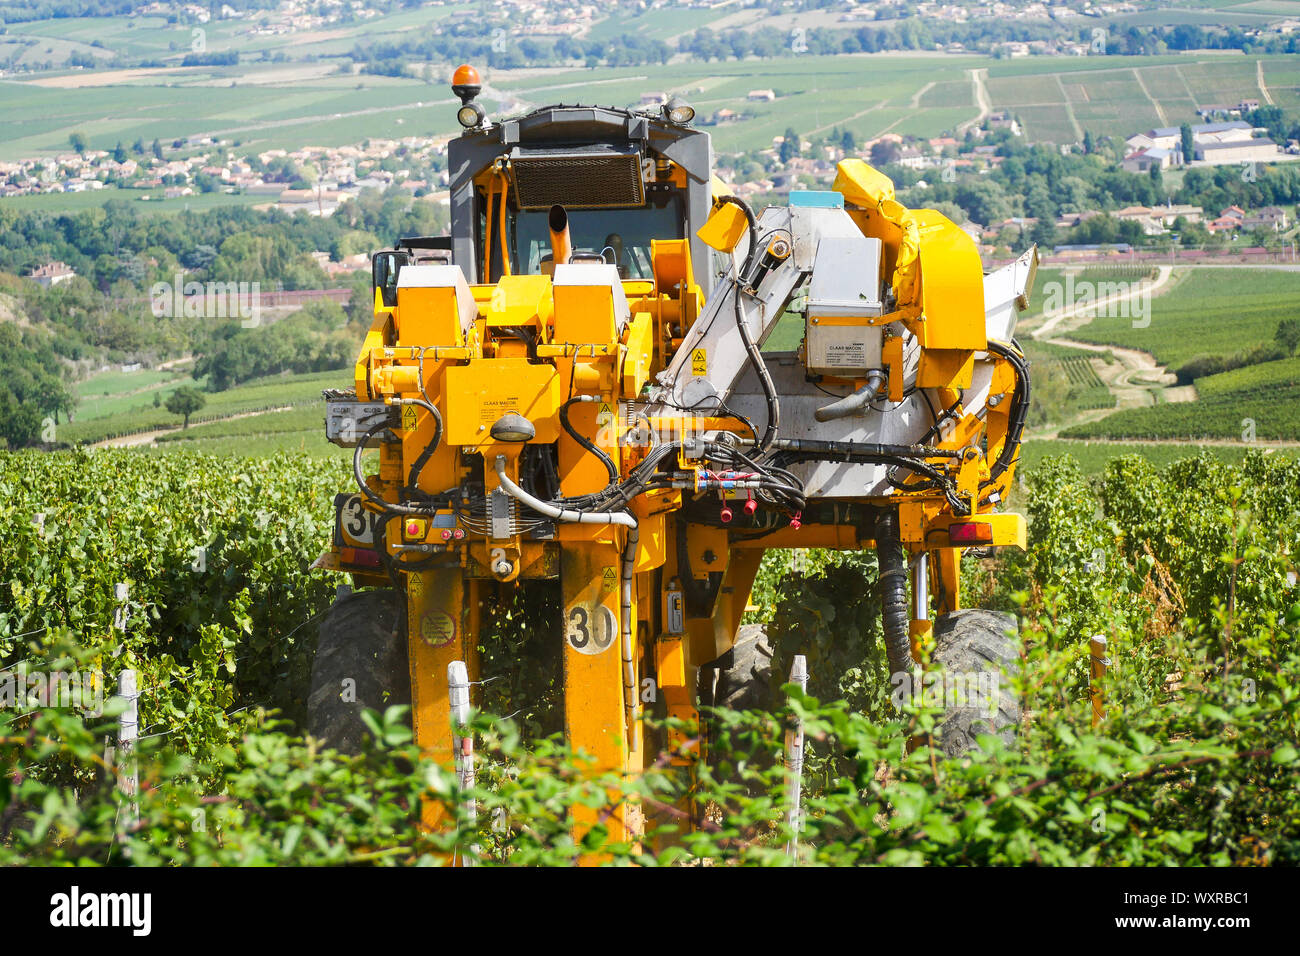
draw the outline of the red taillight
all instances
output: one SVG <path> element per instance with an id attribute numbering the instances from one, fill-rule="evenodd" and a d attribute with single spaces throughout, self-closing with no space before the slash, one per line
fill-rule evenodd
<path id="1" fill-rule="evenodd" d="M 948 528 L 951 544 L 973 544 L 990 543 L 993 539 L 993 530 L 991 524 L 981 522 L 953 523 Z"/>
<path id="2" fill-rule="evenodd" d="M 381 560 L 377 551 L 370 549 L 344 549 L 341 555 L 345 563 L 361 566 L 372 567 L 381 567 Z M 352 552 L 349 557 L 348 550 Z"/>

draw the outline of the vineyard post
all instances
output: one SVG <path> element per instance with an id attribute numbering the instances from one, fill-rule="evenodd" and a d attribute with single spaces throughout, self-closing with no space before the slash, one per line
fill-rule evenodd
<path id="1" fill-rule="evenodd" d="M 795 717 L 785 734 L 786 766 L 786 821 L 790 834 L 786 849 L 787 856 L 797 860 L 798 835 L 801 823 L 800 812 L 802 777 L 804 753 L 804 727 L 801 719 Z M 801 693 L 806 693 L 808 676 L 805 655 L 795 655 L 788 682 L 797 685 Z"/>
<path id="2" fill-rule="evenodd" d="M 128 612 L 129 585 L 123 582 L 114 584 L 115 605 L 112 626 L 114 630 L 121 632 L 123 639 L 125 636 Z M 122 646 L 118 645 L 114 652 L 115 657 L 121 654 Z"/>
<path id="3" fill-rule="evenodd" d="M 1102 635 L 1095 635 L 1090 640 L 1090 660 L 1092 719 L 1092 726 L 1097 726 L 1104 717 L 1105 709 L 1102 682 L 1110 662 L 1106 654 L 1107 648 L 1107 638 Z"/>
<path id="4" fill-rule="evenodd" d="M 470 718 L 470 684 L 466 664 L 462 661 L 451 661 L 447 668 L 453 751 L 458 779 L 462 790 L 472 788 L 475 783 L 475 773 L 472 735 L 460 736 L 457 731 L 466 725 Z M 477 816 L 476 800 L 469 796 L 465 801 L 465 813 L 471 829 L 475 827 Z M 467 866 L 474 866 L 474 858 L 465 858 L 462 862 Z M 472 846 L 473 853 L 477 854 L 478 846 Z"/>
<path id="5" fill-rule="evenodd" d="M 137 701 L 139 696 L 136 670 L 128 668 L 121 671 L 118 678 L 118 695 L 127 703 L 119 718 L 118 746 L 117 750 L 119 787 L 128 804 L 130 822 L 139 824 L 138 785 L 138 768 L 135 758 L 135 746 L 138 735 L 138 722 Z"/>

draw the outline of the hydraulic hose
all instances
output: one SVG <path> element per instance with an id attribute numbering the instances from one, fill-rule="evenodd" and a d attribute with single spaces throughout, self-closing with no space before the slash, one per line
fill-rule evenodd
<path id="1" fill-rule="evenodd" d="M 890 675 L 891 688 L 910 682 L 913 668 L 909 630 L 909 606 L 907 594 L 908 570 L 906 556 L 900 537 L 897 510 L 887 509 L 880 514 L 876 526 L 876 546 L 878 561 L 884 639 Z M 911 687 L 904 687 L 908 697 Z"/>
<path id="2" fill-rule="evenodd" d="M 399 399 L 394 404 L 413 404 L 425 409 L 432 417 L 434 421 L 434 434 L 429 443 L 417 458 L 410 470 L 407 484 L 410 491 L 414 492 L 418 491 L 418 481 L 420 473 L 427 462 L 439 446 L 444 428 L 443 421 L 439 411 L 432 403 L 421 399 Z"/>
<path id="3" fill-rule="evenodd" d="M 819 422 L 827 422 L 852 416 L 858 413 L 874 399 L 885 378 L 884 374 L 878 370 L 872 370 L 867 373 L 867 383 L 859 390 L 837 401 L 815 410 L 814 417 Z"/>
<path id="4" fill-rule="evenodd" d="M 625 719 L 629 745 L 636 748 L 635 731 L 639 699 L 635 670 L 632 633 L 633 624 L 631 611 L 634 576 L 635 558 L 639 541 L 639 528 L 634 524 L 629 528 L 621 557 L 620 619 L 620 645 L 622 660 Z"/>
<path id="5" fill-rule="evenodd" d="M 362 472 L 361 457 L 369 440 L 380 431 L 390 427 L 388 421 L 381 421 L 368 429 L 357 444 L 353 457 L 353 475 L 359 490 L 365 498 L 388 515 L 426 515 L 430 513 L 431 508 L 427 506 L 414 506 L 389 502 L 377 495 L 368 485 Z"/>
<path id="6" fill-rule="evenodd" d="M 732 294 L 736 323 L 748 356 L 764 391 L 768 418 L 763 435 L 759 440 L 755 450 L 760 454 L 766 451 L 776 437 L 780 418 L 779 402 L 776 390 L 761 354 L 748 329 L 741 306 L 741 296 L 751 273 L 752 267 L 759 255 L 759 245 L 757 221 L 752 209 L 742 200 L 733 196 L 722 196 L 719 201 L 737 206 L 746 217 L 749 245 L 745 259 L 738 270 Z"/>
<path id="7" fill-rule="evenodd" d="M 536 498 L 513 481 L 506 473 L 506 458 L 503 454 L 496 456 L 495 468 L 500 486 L 510 495 L 537 512 L 558 521 L 570 523 L 616 525 L 632 528 L 637 527 L 637 519 L 628 512 L 599 512 L 564 509 Z"/>
<path id="8" fill-rule="evenodd" d="M 994 482 L 1010 467 L 1017 454 L 1030 403 L 1030 380 L 1028 372 L 1028 364 L 1022 355 L 1012 346 L 990 339 L 987 344 L 989 351 L 1006 359 L 1012 366 L 1016 380 L 1013 404 L 1008 417 L 1008 427 L 1002 450 L 998 458 L 990 467 L 990 478 L 984 483 L 985 487 Z"/>
<path id="9" fill-rule="evenodd" d="M 559 411 L 560 422 L 565 431 L 580 445 L 589 452 L 599 458 L 606 467 L 611 483 L 617 483 L 620 477 L 619 470 L 611 458 L 605 452 L 574 429 L 570 422 L 568 412 L 570 405 L 577 403 L 587 403 L 599 401 L 599 397 L 594 395 L 575 395 L 562 404 Z"/>
<path id="10" fill-rule="evenodd" d="M 621 557 L 620 618 L 620 647 L 623 669 L 625 716 L 630 741 L 637 712 L 637 700 L 634 667 L 631 608 L 636 550 L 639 542 L 638 522 L 634 516 L 626 512 L 596 513 L 563 509 L 542 501 L 521 488 L 506 473 L 506 456 L 498 455 L 495 462 L 495 468 L 499 483 L 506 492 L 535 511 L 559 521 L 619 525 L 629 528 Z"/>

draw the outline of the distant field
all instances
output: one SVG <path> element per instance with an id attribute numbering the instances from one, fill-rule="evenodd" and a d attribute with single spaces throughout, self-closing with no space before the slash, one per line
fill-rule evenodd
<path id="1" fill-rule="evenodd" d="M 286 411 L 276 411 L 225 421 L 193 426 L 188 429 L 158 437 L 157 449 L 166 451 L 195 450 L 210 453 L 256 456 L 289 452 L 305 452 L 320 457 L 351 458 L 351 449 L 342 449 L 326 441 L 324 427 L 324 405 L 318 401 Z"/>
<path id="2" fill-rule="evenodd" d="M 168 370 L 152 369 L 141 369 L 134 372 L 125 372 L 114 370 L 98 373 L 74 384 L 77 393 L 84 402 L 89 399 L 96 399 L 106 396 L 113 396 L 156 386 L 178 377 L 183 373 Z"/>
<path id="3" fill-rule="evenodd" d="M 1244 441 L 1259 440 L 1300 441 L 1300 384 L 1289 384 L 1260 389 L 1220 392 L 1185 403 L 1170 403 L 1118 411 L 1099 421 L 1076 426 L 1062 431 L 1062 437 L 1073 438 L 1193 439 L 1214 438 Z"/>
<path id="4" fill-rule="evenodd" d="M 1201 378 L 1196 381 L 1196 387 L 1199 394 L 1204 397 L 1269 389 L 1279 386 L 1292 386 L 1300 384 L 1300 356 L 1249 366 Z"/>
<path id="5" fill-rule="evenodd" d="M 223 392 L 205 393 L 206 406 L 192 417 L 191 429 L 208 420 L 231 415 L 267 411 L 284 407 L 299 408 L 307 405 L 319 410 L 322 388 L 348 384 L 350 378 L 348 370 L 281 376 L 255 381 Z M 153 405 L 153 393 L 143 394 L 124 398 L 99 400 L 98 408 L 92 405 L 91 410 L 100 412 L 99 417 L 84 417 L 79 414 L 76 421 L 59 427 L 57 437 L 59 441 L 75 443 L 90 442 L 152 430 L 177 427 L 181 422 L 181 417 Z M 159 390 L 164 400 L 167 393 L 185 381 L 181 380 L 164 386 Z"/>
<path id="6" fill-rule="evenodd" d="M 1033 139 L 1070 143 L 1079 137 L 1075 125 L 1121 137 L 1159 122 L 1161 109 L 1170 125 L 1192 117 L 1195 104 L 1259 97 L 1254 58 L 1178 56 L 1142 57 L 1036 57 L 1008 61 L 975 56 L 918 56 L 879 54 L 829 57 L 804 56 L 595 70 L 558 68 L 487 72 L 489 110 L 496 91 L 534 107 L 561 99 L 620 106 L 638 103 L 642 92 L 676 91 L 696 103 L 702 122 L 723 106 L 747 115 L 745 120 L 710 129 L 721 152 L 766 146 L 789 125 L 806 132 L 840 126 L 867 140 L 888 131 L 924 136 L 938 135 L 977 115 L 969 71 L 986 68 L 992 107 L 1017 113 Z M 457 130 L 448 89 L 415 78 L 338 75 L 337 66 L 358 39 L 401 33 L 447 15 L 446 8 L 428 8 L 315 34 L 273 38 L 244 37 L 236 20 L 207 26 L 207 50 L 250 53 L 238 66 L 178 68 L 161 74 L 124 76 L 113 85 L 75 85 L 100 81 L 98 75 L 75 71 L 56 78 L 0 83 L 0 160 L 67 151 L 69 134 L 81 132 L 92 148 L 110 149 L 118 142 L 172 140 L 202 134 L 240 141 L 257 149 L 339 145 L 376 137 L 450 135 Z M 75 19 L 14 25 L 10 33 L 62 42 L 100 40 L 106 49 L 178 63 L 189 47 L 189 30 L 146 17 L 125 21 Z M 636 31 L 662 37 L 677 32 L 682 11 L 651 10 L 635 18 L 612 18 L 595 25 L 596 33 Z M 1261 58 L 1265 78 L 1279 104 L 1300 103 L 1300 66 L 1293 57 Z M 754 88 L 775 88 L 780 97 L 773 103 L 749 103 L 744 96 Z M 287 52 L 293 59 L 283 63 L 258 60 L 262 50 Z M 702 23 L 709 13 L 691 10 L 690 24 Z"/>
<path id="7" fill-rule="evenodd" d="M 232 437 L 226 436 L 198 440 L 171 441 L 144 449 L 154 453 L 170 453 L 180 451 L 197 451 L 210 454 L 237 455 L 243 457 L 260 457 L 284 454 L 306 453 L 318 458 L 339 458 L 339 489 L 350 486 L 352 478 L 344 463 L 351 460 L 352 450 L 339 448 L 325 441 L 323 425 L 312 429 L 289 432 L 273 432 Z"/>
<path id="8" fill-rule="evenodd" d="M 1023 443 L 1020 458 L 1020 468 L 1031 473 L 1047 456 L 1070 455 L 1076 459 L 1086 474 L 1099 474 L 1111 459 L 1127 455 L 1139 455 L 1160 468 L 1172 462 L 1205 453 L 1232 463 L 1240 462 L 1250 448 L 1245 445 L 1232 446 L 1183 444 L 1144 444 L 1095 441 L 1035 440 L 1031 439 Z M 1300 451 L 1278 452 L 1274 454 L 1297 455 Z"/>
<path id="9" fill-rule="evenodd" d="M 990 65 L 988 87 L 995 108 L 1007 108 L 1020 117 L 1031 139 L 1058 142 L 1074 141 L 1071 116 L 1086 130 L 1121 138 L 1157 125 L 1175 125 L 1196 118 L 1195 108 L 1209 103 L 1235 103 L 1245 98 L 1260 98 L 1255 61 L 1260 61 L 1271 92 L 1281 105 L 1295 93 L 1300 80 L 1296 57 L 1269 57 L 1170 55 L 1147 57 L 1032 58 Z"/>
<path id="10" fill-rule="evenodd" d="M 1271 340 L 1281 319 L 1295 316 L 1300 305 L 1300 275 L 1282 271 L 1238 269 L 1193 269 L 1180 277 L 1176 286 L 1151 300 L 1152 310 L 1148 327 L 1133 328 L 1133 318 L 1101 316 L 1069 335 L 1083 341 L 1140 349 L 1152 353 L 1161 363 L 1174 368 L 1199 355 L 1230 355 Z"/>
<path id="11" fill-rule="evenodd" d="M 129 201 L 142 213 L 161 214 L 186 211 L 200 211 L 218 207 L 252 205 L 275 201 L 275 196 L 221 193 L 217 192 L 171 199 L 155 198 L 143 200 L 142 195 L 152 195 L 139 189 L 105 189 L 73 193 L 58 193 L 11 197 L 0 200 L 0 208 L 27 210 L 39 209 L 50 212 L 74 212 L 84 209 L 101 207 L 113 199 Z"/>
<path id="12" fill-rule="evenodd" d="M 288 410 L 267 412 L 263 414 L 193 426 L 180 432 L 160 437 L 159 441 L 194 441 L 216 439 L 260 436 L 315 430 L 324 433 L 325 410 L 323 402 L 314 402 L 313 404 Z"/>

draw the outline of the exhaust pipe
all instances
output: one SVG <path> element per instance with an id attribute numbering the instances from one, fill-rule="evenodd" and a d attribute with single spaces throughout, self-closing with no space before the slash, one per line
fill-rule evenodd
<path id="1" fill-rule="evenodd" d="M 552 255 L 552 260 L 555 265 L 568 263 L 572 254 L 572 245 L 569 227 L 569 220 L 566 209 L 561 204 L 556 204 L 551 207 L 548 218 Z"/>

